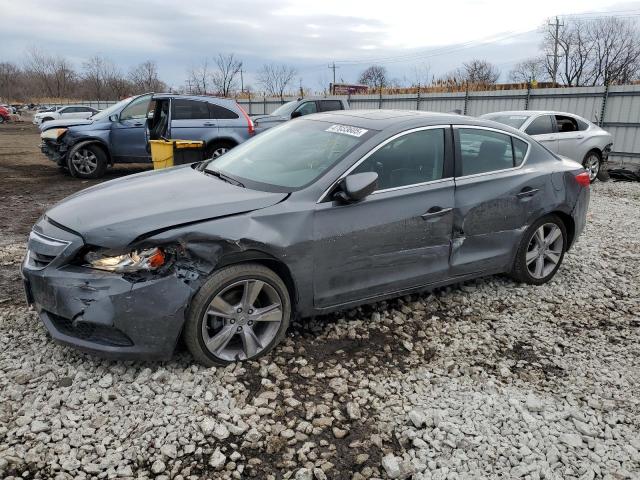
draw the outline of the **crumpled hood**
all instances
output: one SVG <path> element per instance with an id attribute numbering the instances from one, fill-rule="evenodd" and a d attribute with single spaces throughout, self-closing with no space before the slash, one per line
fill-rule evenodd
<path id="1" fill-rule="evenodd" d="M 81 125 L 88 125 L 93 123 L 94 121 L 90 119 L 61 119 L 57 120 L 52 120 L 42 123 L 39 128 L 42 132 L 48 129 L 53 128 L 67 127 Z"/>
<path id="2" fill-rule="evenodd" d="M 111 181 L 85 189 L 63 200 L 46 213 L 47 218 L 81 235 L 88 244 L 109 248 L 123 248 L 143 234 L 184 224 L 266 208 L 283 200 L 288 194 L 257 191 L 233 185 L 186 165 L 170 169 L 142 173 Z"/>

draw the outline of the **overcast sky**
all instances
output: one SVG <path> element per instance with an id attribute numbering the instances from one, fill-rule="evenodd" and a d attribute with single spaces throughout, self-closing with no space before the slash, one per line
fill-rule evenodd
<path id="1" fill-rule="evenodd" d="M 121 65 L 125 71 L 138 62 L 150 59 L 157 61 L 162 79 L 174 87 L 183 86 L 189 66 L 198 64 L 203 58 L 233 52 L 244 61 L 247 83 L 255 83 L 253 75 L 265 62 L 281 62 L 295 66 L 304 85 L 318 91 L 322 83 L 329 82 L 332 74 L 327 65 L 334 60 L 338 66 L 337 79 L 354 82 L 359 72 L 371 63 L 384 64 L 392 77 L 413 80 L 416 68 L 423 69 L 427 66 L 433 74 L 441 74 L 472 58 L 484 58 L 498 65 L 505 79 L 512 65 L 537 53 L 540 41 L 539 26 L 552 16 L 581 14 L 585 17 L 599 15 L 595 12 L 624 16 L 640 14 L 640 3 L 602 0 L 537 0 L 533 2 L 498 0 L 409 1 L 291 0 L 166 1 L 162 0 L 0 0 L 0 61 L 10 60 L 20 62 L 26 49 L 31 47 L 68 57 L 79 69 L 84 59 L 99 53 Z"/>

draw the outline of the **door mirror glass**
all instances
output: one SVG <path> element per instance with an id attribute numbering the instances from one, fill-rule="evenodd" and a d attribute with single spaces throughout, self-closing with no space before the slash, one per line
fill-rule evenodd
<path id="1" fill-rule="evenodd" d="M 293 111 L 291 115 L 291 119 L 297 118 L 302 116 L 302 113 L 299 111 Z"/>
<path id="2" fill-rule="evenodd" d="M 334 198 L 345 203 L 350 203 L 359 201 L 365 198 L 377 189 L 378 183 L 378 174 L 374 172 L 362 172 L 364 173 L 351 174 L 344 178 L 340 183 L 338 191 L 335 193 Z"/>
<path id="3" fill-rule="evenodd" d="M 109 120 L 112 122 L 118 122 L 119 120 L 119 115 L 117 114 L 113 114 L 109 116 Z"/>

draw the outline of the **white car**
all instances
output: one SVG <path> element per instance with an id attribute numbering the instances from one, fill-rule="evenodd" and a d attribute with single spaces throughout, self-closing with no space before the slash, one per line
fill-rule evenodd
<path id="1" fill-rule="evenodd" d="M 62 119 L 88 119 L 99 111 L 89 106 L 77 105 L 69 105 L 67 106 L 55 107 L 55 109 L 41 112 L 35 114 L 33 120 L 34 124 L 39 125 L 47 121 Z"/>
<path id="2" fill-rule="evenodd" d="M 595 181 L 607 160 L 613 144 L 613 138 L 611 134 L 589 121 L 577 115 L 570 113 L 550 111 L 504 111 L 482 115 L 483 118 L 505 124 L 525 132 L 553 152 L 579 162 L 589 173 L 591 182 Z"/>

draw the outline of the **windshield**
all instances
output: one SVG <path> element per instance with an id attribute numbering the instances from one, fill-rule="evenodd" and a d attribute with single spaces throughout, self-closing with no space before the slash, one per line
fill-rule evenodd
<path id="1" fill-rule="evenodd" d="M 272 111 L 271 115 L 278 116 L 290 116 L 293 111 L 298 104 L 298 101 L 291 101 L 287 103 L 286 103 L 278 108 L 273 112 Z"/>
<path id="2" fill-rule="evenodd" d="M 289 191 L 303 187 L 321 176 L 336 163 L 372 135 L 375 131 L 344 125 L 339 125 L 326 122 L 310 120 L 296 120 L 268 130 L 229 151 L 222 156 L 205 164 L 205 171 L 217 171 L 248 186 L 253 182 L 257 190 L 263 187 L 280 191 Z"/>
<path id="3" fill-rule="evenodd" d="M 97 120 L 107 118 L 119 110 L 131 101 L 133 97 L 129 97 L 93 115 L 91 118 Z"/>
<path id="4" fill-rule="evenodd" d="M 487 119 L 510 126 L 514 128 L 519 129 L 530 116 L 525 115 L 511 114 L 493 114 L 491 115 L 484 115 L 483 118 Z"/>

